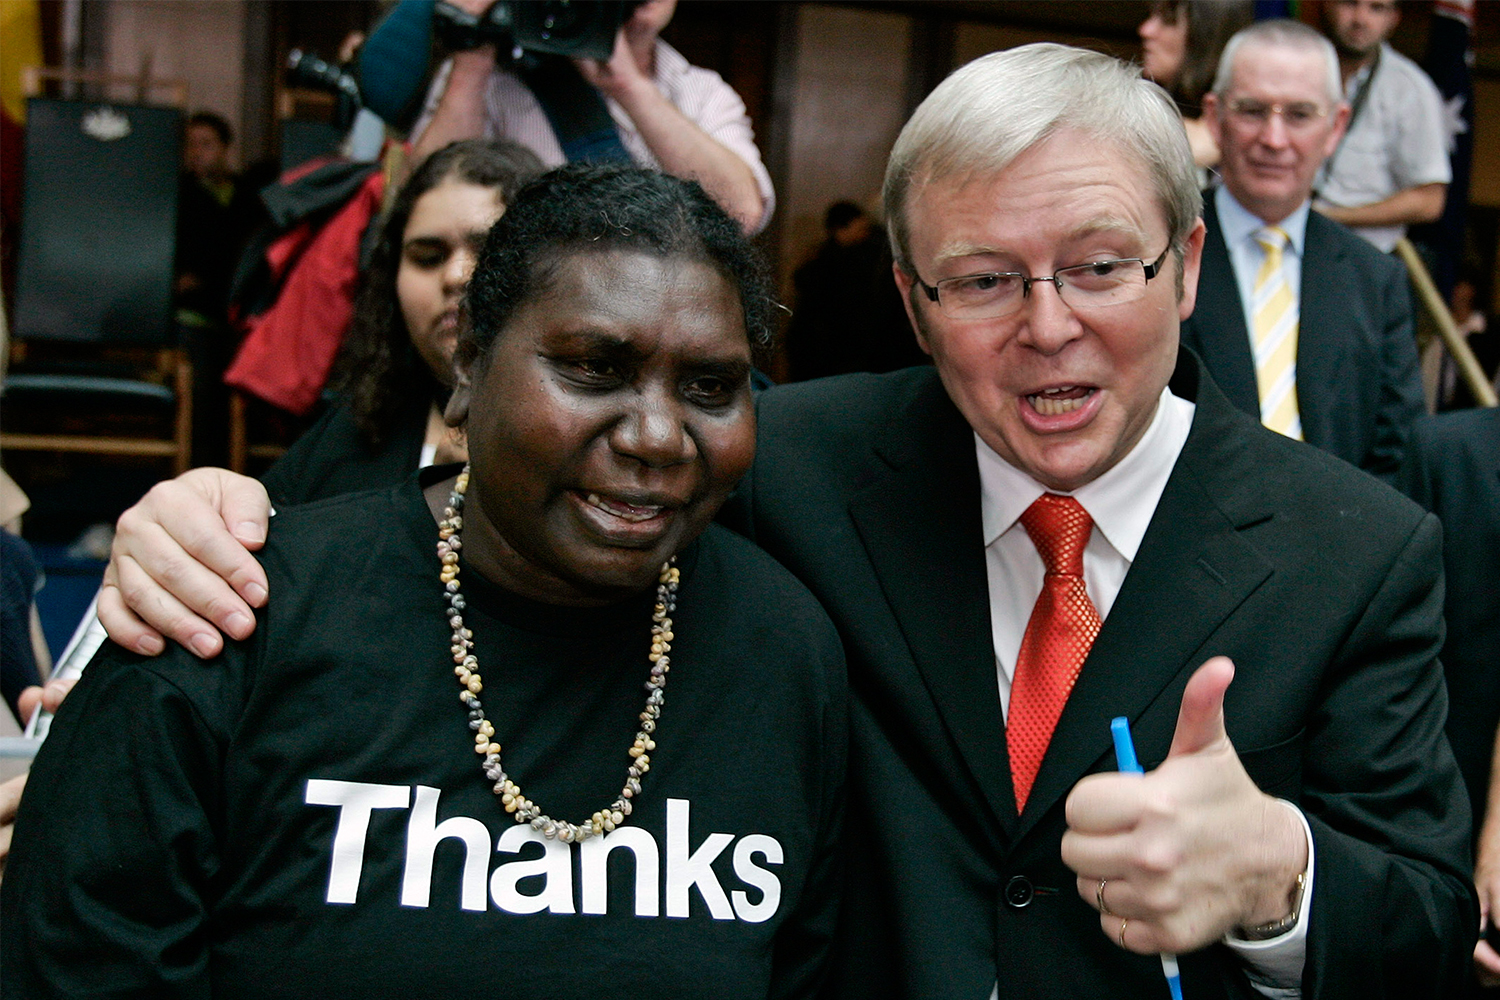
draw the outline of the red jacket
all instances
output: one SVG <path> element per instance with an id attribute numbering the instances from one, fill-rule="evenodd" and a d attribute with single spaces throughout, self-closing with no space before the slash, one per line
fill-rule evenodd
<path id="1" fill-rule="evenodd" d="M 353 315 L 355 294 L 358 283 L 360 238 L 379 209 L 384 188 L 383 173 L 376 170 L 352 198 L 317 231 L 305 221 L 274 242 L 266 253 L 275 277 L 287 276 L 274 306 L 248 321 L 248 333 L 224 378 L 226 383 L 299 416 L 309 411 L 318 400 Z"/>

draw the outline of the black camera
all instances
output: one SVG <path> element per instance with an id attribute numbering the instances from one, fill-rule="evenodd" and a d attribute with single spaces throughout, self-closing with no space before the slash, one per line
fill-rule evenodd
<path id="1" fill-rule="evenodd" d="M 315 54 L 294 48 L 288 53 L 286 75 L 289 84 L 332 93 L 339 98 L 333 115 L 333 126 L 341 131 L 348 129 L 363 103 L 359 83 L 346 67 L 326 61 Z"/>
<path id="2" fill-rule="evenodd" d="M 342 66 L 331 63 L 310 52 L 304 52 L 300 49 L 292 49 L 287 56 L 287 81 L 292 84 L 344 95 L 356 101 L 361 98 L 359 85 L 353 76 Z"/>
<path id="3" fill-rule="evenodd" d="M 433 27 L 440 41 L 451 50 L 466 50 L 485 44 L 494 44 L 501 59 L 518 59 L 522 52 L 607 60 L 612 56 L 616 34 L 643 0 L 497 0 L 481 15 L 473 15 L 443 0 L 439 0 L 433 8 Z"/>

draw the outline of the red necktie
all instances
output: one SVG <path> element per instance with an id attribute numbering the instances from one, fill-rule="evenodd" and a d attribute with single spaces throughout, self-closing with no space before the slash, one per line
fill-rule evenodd
<path id="1" fill-rule="evenodd" d="M 1083 576 L 1083 553 L 1092 529 L 1092 518 L 1074 498 L 1044 493 L 1019 518 L 1046 566 L 1043 586 L 1028 622 L 1017 659 L 1007 722 L 1007 740 L 1018 812 L 1023 810 L 1060 714 L 1102 624 L 1096 609 L 1086 592 Z"/>

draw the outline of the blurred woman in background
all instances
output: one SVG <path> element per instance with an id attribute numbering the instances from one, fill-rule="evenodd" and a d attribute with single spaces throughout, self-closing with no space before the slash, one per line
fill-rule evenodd
<path id="1" fill-rule="evenodd" d="M 443 147 L 421 163 L 398 194 L 385 220 L 358 294 L 354 318 L 344 342 L 334 381 L 339 400 L 261 479 L 276 504 L 290 504 L 401 481 L 418 467 L 463 457 L 462 440 L 445 427 L 440 415 L 451 387 L 451 360 L 457 335 L 459 306 L 486 235 L 522 185 L 545 169 L 539 159 L 527 148 L 506 140 L 465 140 Z"/>
<path id="2" fill-rule="evenodd" d="M 1219 152 L 1216 144 L 1201 120 L 1201 99 L 1211 88 L 1222 50 L 1230 37 L 1254 20 L 1254 0 L 1154 0 L 1149 17 L 1137 28 L 1142 44 L 1142 66 L 1144 74 L 1168 91 L 1179 106 L 1197 166 L 1208 169 L 1218 162 Z"/>

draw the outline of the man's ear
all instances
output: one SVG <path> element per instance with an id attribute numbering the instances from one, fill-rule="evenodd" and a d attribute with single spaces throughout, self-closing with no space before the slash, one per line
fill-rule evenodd
<path id="1" fill-rule="evenodd" d="M 444 412 L 445 422 L 452 427 L 461 427 L 466 423 L 473 396 L 472 374 L 474 366 L 472 362 L 461 361 L 455 356 L 454 363 L 455 384 Z"/>
<path id="2" fill-rule="evenodd" d="M 1196 302 L 1202 255 L 1206 234 L 1206 224 L 1199 218 L 1185 240 L 1183 258 L 1182 293 L 1179 303 L 1179 320 L 1184 321 L 1193 313 Z"/>
<path id="3" fill-rule="evenodd" d="M 901 295 L 901 298 L 919 346 L 926 354 L 931 355 L 931 349 L 915 311 L 913 296 L 915 281 L 914 275 L 907 272 L 898 260 L 893 265 L 893 275 Z"/>
<path id="4" fill-rule="evenodd" d="M 1202 121 L 1220 150 L 1224 148 L 1224 142 L 1222 133 L 1224 124 L 1221 118 L 1222 107 L 1216 94 L 1210 92 L 1204 94 L 1201 101 Z"/>

